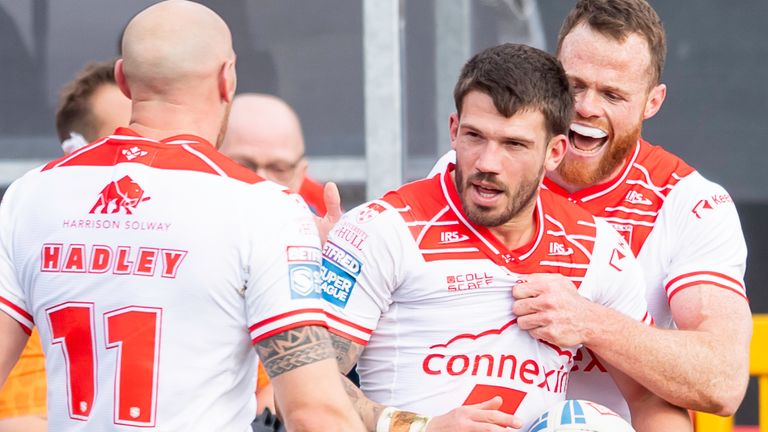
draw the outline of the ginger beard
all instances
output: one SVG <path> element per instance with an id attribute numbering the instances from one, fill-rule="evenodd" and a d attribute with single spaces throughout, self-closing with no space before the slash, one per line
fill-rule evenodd
<path id="1" fill-rule="evenodd" d="M 609 145 L 595 167 L 592 161 L 572 156 L 570 147 L 557 169 L 558 173 L 565 182 L 572 185 L 582 187 L 589 187 L 607 181 L 611 175 L 622 165 L 639 139 L 642 127 L 642 122 L 638 122 L 636 126 L 623 135 L 617 135 L 601 145 Z M 571 131 L 569 135 L 569 147 L 574 145 L 574 136 L 575 132 Z"/>
<path id="2" fill-rule="evenodd" d="M 536 199 L 538 190 L 544 173 L 543 163 L 536 176 L 521 179 L 519 187 L 511 193 L 509 189 L 503 182 L 499 181 L 498 176 L 494 174 L 481 172 L 473 173 L 466 180 L 458 162 L 455 169 L 455 181 L 463 211 L 471 222 L 477 225 L 488 227 L 494 227 L 502 225 L 518 215 Z M 506 205 L 500 209 L 486 206 L 476 205 L 468 196 L 472 187 L 472 182 L 482 182 L 493 185 L 506 199 Z"/>

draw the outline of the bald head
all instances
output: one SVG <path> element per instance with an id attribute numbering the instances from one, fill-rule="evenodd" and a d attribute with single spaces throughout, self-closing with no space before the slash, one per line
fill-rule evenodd
<path id="1" fill-rule="evenodd" d="M 219 147 L 224 134 L 229 110 L 236 88 L 235 56 L 230 33 L 226 23 L 215 13 L 203 5 L 185 0 L 166 0 L 151 6 L 136 15 L 127 26 L 122 39 L 123 57 L 115 63 L 115 79 L 122 92 L 132 100 L 132 109 L 130 127 L 147 138 L 161 139 L 180 134 L 191 134 L 199 136 Z"/>
<path id="2" fill-rule="evenodd" d="M 149 7 L 138 14 L 127 25 L 122 39 L 123 61 L 122 68 L 132 92 L 149 89 L 154 97 L 172 92 L 180 88 L 189 88 L 189 84 L 202 80 L 215 78 L 223 63 L 234 60 L 234 55 L 230 32 L 225 22 L 215 13 L 201 4 L 183 0 L 167 0 Z"/>
<path id="3" fill-rule="evenodd" d="M 307 166 L 304 156 L 304 141 L 300 122 L 294 110 L 285 102 L 277 97 L 259 94 L 243 94 L 235 97 L 230 113 L 227 132 L 220 150 L 226 155 L 263 176 L 286 186 L 297 192 L 305 175 Z"/>

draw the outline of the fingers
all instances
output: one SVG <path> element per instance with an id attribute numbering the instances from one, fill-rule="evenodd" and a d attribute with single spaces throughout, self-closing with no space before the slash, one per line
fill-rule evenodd
<path id="1" fill-rule="evenodd" d="M 341 201 L 340 194 L 337 185 L 333 182 L 326 182 L 324 188 L 324 202 L 327 211 L 326 217 L 331 223 L 335 223 L 342 217 Z"/>
<path id="2" fill-rule="evenodd" d="M 486 401 L 473 405 L 465 406 L 468 408 L 472 408 L 476 410 L 470 417 L 474 420 L 482 423 L 486 423 L 505 427 L 522 428 L 522 421 L 515 416 L 499 410 L 503 403 L 503 398 L 500 396 L 494 396 L 494 397 Z"/>
<path id="3" fill-rule="evenodd" d="M 502 406 L 503 400 L 501 396 L 494 396 L 494 397 L 483 402 L 477 404 L 471 405 L 465 405 L 468 407 L 484 410 L 498 410 Z"/>

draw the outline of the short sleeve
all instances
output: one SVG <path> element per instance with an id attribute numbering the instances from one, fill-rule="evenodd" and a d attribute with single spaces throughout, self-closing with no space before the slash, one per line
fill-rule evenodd
<path id="1" fill-rule="evenodd" d="M 402 235 L 397 232 L 398 224 L 402 224 L 402 218 L 384 202 L 374 201 L 349 211 L 331 232 L 323 248 L 323 267 L 321 271 L 321 290 L 325 301 L 329 330 L 334 333 L 360 344 L 367 344 L 382 314 L 388 310 L 392 302 L 393 291 L 398 284 L 399 264 L 402 253 Z"/>
<path id="2" fill-rule="evenodd" d="M 23 289 L 20 284 L 13 258 L 13 244 L 14 222 L 16 207 L 16 196 L 19 180 L 10 186 L 6 192 L 0 205 L 0 309 L 13 318 L 24 328 L 26 332 L 30 334 L 34 325 L 32 316 L 27 306 Z"/>
<path id="3" fill-rule="evenodd" d="M 697 172 L 679 183 L 676 189 L 670 194 L 664 207 L 661 222 L 668 226 L 667 234 L 672 237 L 669 244 L 671 248 L 669 270 L 663 284 L 669 299 L 686 288 L 701 284 L 709 284 L 732 292 L 746 299 L 746 292 L 743 279 L 746 267 L 747 250 L 736 207 L 730 196 L 722 187 L 703 178 Z"/>
<path id="4" fill-rule="evenodd" d="M 268 214 L 262 223 L 252 223 L 248 252 L 245 252 L 247 267 L 246 284 L 244 292 L 251 339 L 254 343 L 279 333 L 302 326 L 311 325 L 326 326 L 322 302 L 317 283 L 321 260 L 320 241 L 311 213 L 304 202 L 297 195 L 280 192 L 268 197 Z"/>

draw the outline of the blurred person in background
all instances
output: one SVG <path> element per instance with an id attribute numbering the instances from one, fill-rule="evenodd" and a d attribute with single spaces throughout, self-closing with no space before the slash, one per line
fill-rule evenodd
<path id="1" fill-rule="evenodd" d="M 286 187 L 302 196 L 314 213 L 319 216 L 325 216 L 326 210 L 324 199 L 323 186 L 307 176 L 308 162 L 305 156 L 305 144 L 300 120 L 294 110 L 283 100 L 272 95 L 247 93 L 236 96 L 232 105 L 227 131 L 220 151 L 229 157 L 263 177 Z"/>
<path id="2" fill-rule="evenodd" d="M 58 138 L 62 144 L 62 150 L 67 154 L 99 138 L 111 134 L 118 126 L 125 126 L 130 122 L 131 102 L 120 90 L 115 81 L 114 72 L 115 59 L 111 60 L 89 63 L 79 72 L 74 80 L 64 85 L 60 94 L 59 105 L 55 115 L 55 121 Z"/>

